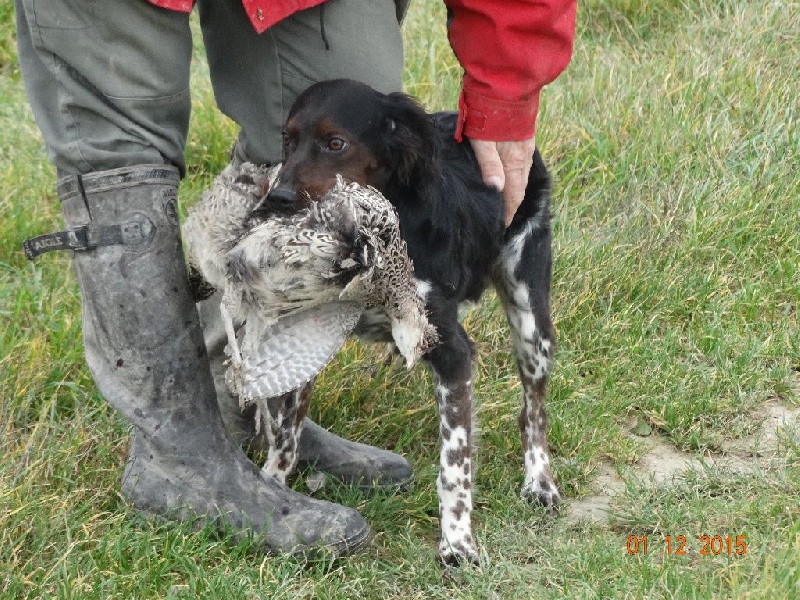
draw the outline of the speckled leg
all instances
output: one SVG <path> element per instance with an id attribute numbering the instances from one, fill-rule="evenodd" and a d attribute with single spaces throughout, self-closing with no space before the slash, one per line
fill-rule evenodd
<path id="1" fill-rule="evenodd" d="M 454 320 L 453 332 L 440 327 L 441 344 L 428 356 L 434 371 L 437 404 L 440 417 L 440 470 L 437 482 L 440 516 L 441 539 L 439 549 L 440 557 L 445 564 L 479 563 L 478 551 L 471 529 L 472 495 L 473 400 L 472 371 L 472 349 L 466 334 Z"/>
<path id="2" fill-rule="evenodd" d="M 268 457 L 262 469 L 264 474 L 274 477 L 282 483 L 286 483 L 287 478 L 294 470 L 298 461 L 298 443 L 314 386 L 313 380 L 300 389 L 262 402 L 263 406 L 259 406 L 260 417 L 264 420 L 265 432 L 269 444 Z"/>
<path id="3" fill-rule="evenodd" d="M 496 281 L 496 287 L 506 311 L 511 330 L 516 360 L 522 383 L 522 407 L 519 420 L 525 469 L 525 477 L 521 492 L 523 498 L 538 502 L 554 511 L 561 499 L 551 473 L 547 439 L 547 418 L 544 404 L 547 379 L 551 367 L 554 345 L 552 326 L 549 309 L 549 292 L 551 271 L 550 230 L 532 221 L 515 236 L 507 240 Z"/>

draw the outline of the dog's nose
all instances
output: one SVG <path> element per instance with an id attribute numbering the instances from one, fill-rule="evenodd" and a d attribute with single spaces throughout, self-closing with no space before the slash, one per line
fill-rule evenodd
<path id="1" fill-rule="evenodd" d="M 296 201 L 297 193 L 289 188 L 277 187 L 268 193 L 267 198 L 269 202 L 286 209 L 293 207 Z"/>

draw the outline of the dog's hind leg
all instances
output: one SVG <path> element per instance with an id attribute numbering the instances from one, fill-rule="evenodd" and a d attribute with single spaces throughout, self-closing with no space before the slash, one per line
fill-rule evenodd
<path id="1" fill-rule="evenodd" d="M 440 343 L 426 356 L 433 369 L 437 403 L 440 419 L 440 471 L 437 481 L 440 515 L 441 539 L 439 550 L 440 557 L 445 564 L 453 565 L 466 562 L 479 564 L 479 556 L 471 529 L 472 491 L 473 399 L 472 368 L 472 349 L 468 337 L 456 320 L 456 310 L 453 306 L 452 314 L 442 326 L 442 321 L 433 317 L 439 329 Z"/>
<path id="2" fill-rule="evenodd" d="M 314 385 L 314 379 L 300 389 L 272 398 L 259 402 L 259 416 L 265 424 L 265 433 L 269 446 L 267 460 L 261 469 L 264 474 L 275 478 L 285 484 L 288 477 L 296 467 L 298 460 L 298 444 Z"/>
<path id="3" fill-rule="evenodd" d="M 507 239 L 495 276 L 495 285 L 506 312 L 511 330 L 515 356 L 522 384 L 522 405 L 519 420 L 525 469 L 525 477 L 521 492 L 523 498 L 539 502 L 554 512 L 561 498 L 551 474 L 547 438 L 547 418 L 545 408 L 545 392 L 555 346 L 549 299 L 552 264 L 549 227 L 532 220 Z"/>

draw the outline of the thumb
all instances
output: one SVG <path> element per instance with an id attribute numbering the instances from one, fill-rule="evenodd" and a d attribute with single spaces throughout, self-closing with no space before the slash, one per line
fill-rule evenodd
<path id="1" fill-rule="evenodd" d="M 491 141 L 470 139 L 469 140 L 474 152 L 485 184 L 494 187 L 499 191 L 503 192 L 505 185 L 505 172 L 498 151 L 496 142 Z"/>

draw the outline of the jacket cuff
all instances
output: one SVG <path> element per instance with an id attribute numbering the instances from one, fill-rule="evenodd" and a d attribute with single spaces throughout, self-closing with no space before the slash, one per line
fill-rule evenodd
<path id="1" fill-rule="evenodd" d="M 523 101 L 506 101 L 495 99 L 467 89 L 466 84 L 459 97 L 459 117 L 455 137 L 460 143 L 465 135 L 469 138 L 493 141 L 511 141 L 526 140 L 535 136 L 536 122 L 540 98 L 540 91 L 535 92 Z"/>

